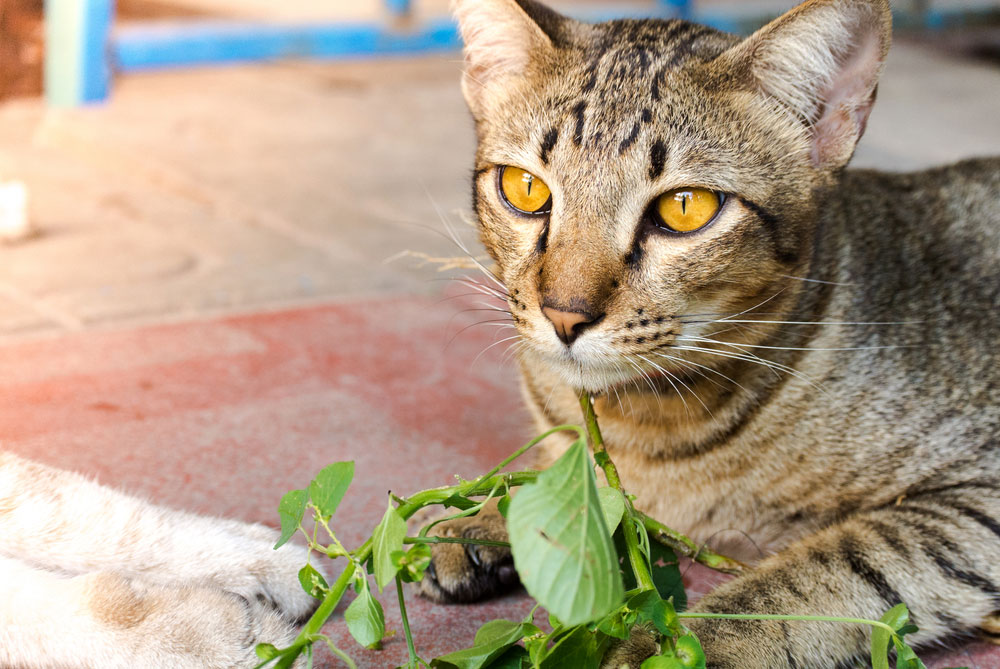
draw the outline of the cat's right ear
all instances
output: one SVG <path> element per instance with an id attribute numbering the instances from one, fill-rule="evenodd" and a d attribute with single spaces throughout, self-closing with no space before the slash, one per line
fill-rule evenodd
<path id="1" fill-rule="evenodd" d="M 845 166 L 864 130 L 875 98 L 877 83 L 888 51 L 891 38 L 891 18 L 888 0 L 809 0 L 768 24 L 721 56 L 723 66 L 732 73 L 749 74 L 753 86 L 766 96 L 782 105 L 808 126 L 811 136 L 811 158 L 819 169 L 833 170 Z"/>
<path id="2" fill-rule="evenodd" d="M 463 93 L 473 114 L 478 116 L 482 109 L 484 93 L 503 79 L 523 75 L 533 62 L 545 59 L 554 49 L 553 38 L 557 39 L 564 17 L 531 0 L 452 0 L 452 11 L 457 19 L 464 44 L 465 69 L 462 83 Z"/>

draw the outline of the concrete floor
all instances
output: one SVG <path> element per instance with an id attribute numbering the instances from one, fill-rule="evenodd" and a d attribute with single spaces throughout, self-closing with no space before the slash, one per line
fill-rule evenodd
<path id="1" fill-rule="evenodd" d="M 500 364 L 502 345 L 472 364 L 494 338 L 487 328 L 472 328 L 447 343 L 472 317 L 439 300 L 446 290 L 435 270 L 400 252 L 455 256 L 447 225 L 469 241 L 467 184 L 474 137 L 458 89 L 458 55 L 407 61 L 342 64 L 279 64 L 129 76 L 117 81 L 113 100 L 100 108 L 54 112 L 31 100 L 0 106 L 0 179 L 23 179 L 30 188 L 35 237 L 0 247 L 0 437 L 5 447 L 47 462 L 80 469 L 172 505 L 274 523 L 277 498 L 327 462 L 348 457 L 359 460 L 358 483 L 343 514 L 345 540 L 354 543 L 384 510 L 384 490 L 440 484 L 456 473 L 473 476 L 516 447 L 528 435 L 511 368 Z M 893 51 L 856 165 L 908 170 L 973 155 L 1000 154 L 1000 70 L 902 42 Z M 491 606 L 450 608 L 414 605 L 427 656 L 467 643 L 477 623 L 494 615 L 519 616 L 527 602 L 514 596 Z M 928 666 L 1000 667 L 1000 656 L 982 646 L 933 659 Z M 406 656 L 401 637 L 382 654 L 358 653 L 364 667 L 386 667 Z M 341 622 L 333 622 L 330 633 L 350 648 Z"/>

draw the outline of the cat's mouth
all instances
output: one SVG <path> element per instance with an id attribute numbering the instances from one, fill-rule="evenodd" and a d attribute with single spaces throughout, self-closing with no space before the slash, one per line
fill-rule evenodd
<path id="1" fill-rule="evenodd" d="M 597 394 L 603 394 L 630 389 L 658 391 L 682 380 L 687 375 L 682 366 L 673 362 L 678 357 L 664 353 L 664 346 L 638 352 L 620 349 L 605 341 L 589 341 L 584 337 L 571 347 L 541 350 L 531 347 L 535 357 L 571 387 Z"/>

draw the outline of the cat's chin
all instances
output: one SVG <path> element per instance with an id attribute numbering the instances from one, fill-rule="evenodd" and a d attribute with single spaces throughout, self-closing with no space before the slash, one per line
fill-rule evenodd
<path id="1" fill-rule="evenodd" d="M 556 353 L 532 351 L 525 356 L 533 367 L 541 367 L 548 371 L 550 376 L 578 391 L 583 390 L 595 395 L 603 394 L 631 386 L 642 387 L 645 379 L 657 374 L 638 369 L 616 354 L 606 351 L 594 352 L 583 350 L 578 352 L 562 351 Z"/>

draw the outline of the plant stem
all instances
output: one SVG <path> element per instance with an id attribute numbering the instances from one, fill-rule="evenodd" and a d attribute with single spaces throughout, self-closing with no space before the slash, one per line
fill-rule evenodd
<path id="1" fill-rule="evenodd" d="M 626 505 L 626 510 L 621 523 L 630 563 L 638 585 L 644 590 L 655 589 L 655 585 L 650 574 L 646 561 L 639 547 L 636 523 L 636 511 L 631 501 L 625 493 L 617 469 L 606 450 L 594 410 L 592 398 L 587 391 L 580 391 L 580 404 L 584 415 L 586 427 L 593 448 L 595 462 L 600 465 L 610 486 L 621 493 Z"/>
<path id="2" fill-rule="evenodd" d="M 353 562 L 348 564 L 327 593 L 317 609 L 303 627 L 291 647 L 298 647 L 300 652 L 304 646 L 310 643 L 313 636 L 317 634 L 336 607 L 350 583 L 355 573 L 355 565 Z M 276 669 L 287 669 L 292 666 L 299 653 L 295 652 L 282 657 L 280 661 L 275 665 Z"/>
<path id="3" fill-rule="evenodd" d="M 534 438 L 502 461 L 496 466 L 480 477 L 476 479 L 476 483 L 495 475 L 503 468 L 522 455 L 530 449 L 554 433 L 562 431 L 574 431 L 579 433 L 579 426 L 566 424 L 554 427 L 542 434 Z"/>
<path id="4" fill-rule="evenodd" d="M 750 567 L 734 559 L 719 554 L 706 547 L 698 545 L 688 537 L 666 526 L 640 511 L 635 511 L 636 515 L 643 524 L 650 536 L 660 543 L 672 549 L 676 554 L 690 558 L 715 570 L 730 574 L 739 574 L 747 572 Z"/>
<path id="5" fill-rule="evenodd" d="M 518 472 L 498 474 L 457 485 L 421 491 L 409 499 L 406 504 L 397 507 L 397 511 L 404 520 L 408 519 L 422 507 L 443 502 L 456 493 L 465 496 L 485 495 L 502 483 L 506 482 L 508 486 L 519 486 L 535 481 L 538 475 L 535 471 Z M 332 614 L 351 581 L 354 571 L 354 564 L 364 564 L 370 556 L 373 548 L 373 540 L 370 536 L 359 548 L 349 554 L 353 559 L 327 593 L 317 609 L 305 624 L 291 647 L 298 648 L 300 652 L 320 630 Z M 275 665 L 276 669 L 289 669 L 299 653 L 293 652 L 285 656 Z M 527 449 L 522 447 L 521 452 Z"/>
<path id="6" fill-rule="evenodd" d="M 407 644 L 409 656 L 409 665 L 410 669 L 417 669 L 421 661 L 416 652 L 410 628 L 406 611 L 402 585 L 402 581 L 398 573 L 395 579 L 396 583 L 396 588 L 401 619 Z"/>
<path id="7" fill-rule="evenodd" d="M 727 614 L 703 612 L 677 612 L 678 618 L 745 620 L 770 620 L 824 622 L 858 624 L 881 628 L 889 632 L 893 637 L 897 636 L 897 631 L 887 624 L 879 621 L 865 619 L 827 616 L 794 615 L 776 614 Z"/>

